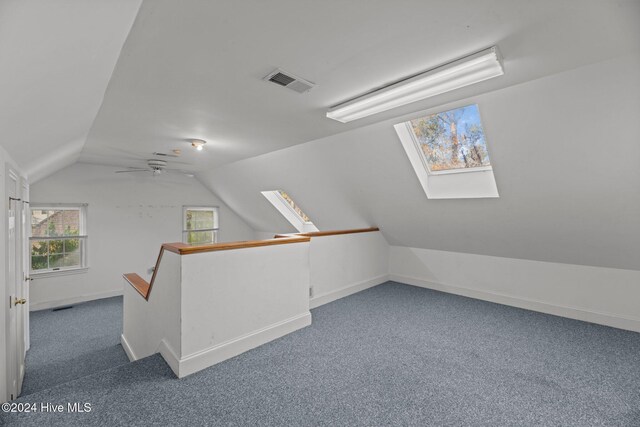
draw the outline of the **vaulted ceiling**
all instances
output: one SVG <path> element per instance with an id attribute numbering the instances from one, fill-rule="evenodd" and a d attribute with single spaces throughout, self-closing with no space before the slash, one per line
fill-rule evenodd
<path id="1" fill-rule="evenodd" d="M 0 77 L 2 145 L 37 179 L 76 160 L 122 166 L 141 166 L 152 152 L 183 149 L 183 157 L 176 166 L 189 171 L 203 171 L 228 163 L 357 128 L 391 117 L 515 84 L 619 55 L 637 46 L 638 3 L 633 1 L 527 1 L 499 0 L 471 2 L 463 0 L 433 1 L 309 0 L 143 1 L 7 1 L 0 4 Z M 346 125 L 327 119 L 324 114 L 329 106 L 389 82 L 496 44 L 505 58 L 506 76 Z M 318 84 L 310 93 L 299 94 L 261 80 L 277 66 Z M 209 141 L 204 153 L 189 151 L 188 138 L 201 138 Z"/>
<path id="2" fill-rule="evenodd" d="M 120 0 L 96 2 L 33 0 L 5 0 L 0 2 L 0 143 L 29 175 L 32 181 L 39 179 L 75 162 L 78 158 L 101 105 L 108 84 L 142 0 Z"/>
<path id="3" fill-rule="evenodd" d="M 639 150 L 637 142 L 640 86 L 635 76 L 640 68 L 640 2 L 632 0 L 485 0 L 481 1 L 367 0 L 215 0 L 108 0 L 96 1 L 4 0 L 0 7 L 0 143 L 23 167 L 34 182 L 76 161 L 119 166 L 142 166 L 152 153 L 182 149 L 181 158 L 169 160 L 170 166 L 192 172 L 258 231 L 285 231 L 287 226 L 259 192 L 282 188 L 290 193 L 321 229 L 379 224 L 392 244 L 570 263 L 640 269 L 635 253 L 640 252 Z M 501 199 L 432 201 L 425 198 L 392 129 L 392 124 L 419 114 L 471 102 L 479 102 Z M 325 118 L 326 108 L 379 86 L 496 44 L 504 57 L 504 76 L 346 124 Z M 263 80 L 276 66 L 317 84 L 311 91 L 302 95 Z M 204 138 L 208 143 L 201 153 L 189 148 L 188 138 Z"/>

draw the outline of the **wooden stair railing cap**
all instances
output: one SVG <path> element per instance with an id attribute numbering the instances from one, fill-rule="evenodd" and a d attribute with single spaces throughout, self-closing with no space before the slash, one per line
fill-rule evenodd
<path id="1" fill-rule="evenodd" d="M 233 242 L 219 243 L 200 245 L 190 245 L 180 242 L 162 244 L 151 280 L 148 282 L 136 273 L 129 273 L 122 275 L 139 294 L 148 300 L 152 288 L 158 271 L 163 254 L 165 250 L 181 255 L 248 248 L 295 243 L 309 242 L 312 237 L 316 237 L 339 235 L 379 231 L 378 227 L 372 227 L 368 228 L 327 231 L 308 232 L 304 233 L 280 234 L 275 235 L 273 239 Z"/>
<path id="2" fill-rule="evenodd" d="M 152 285 L 136 273 L 129 273 L 123 275 L 124 279 L 142 296 L 148 300 L 148 296 Z"/>
<path id="3" fill-rule="evenodd" d="M 371 227 L 369 228 L 340 230 L 326 231 L 306 232 L 300 233 L 280 234 L 277 234 L 273 237 L 278 238 L 286 238 L 294 236 L 316 237 L 327 236 L 349 234 L 369 232 L 374 232 L 379 231 L 379 227 Z"/>
<path id="4" fill-rule="evenodd" d="M 245 241 L 218 243 L 202 245 L 189 245 L 182 243 L 164 243 L 162 247 L 169 251 L 182 255 L 186 255 L 198 253 L 218 251 L 239 249 L 255 247 L 268 246 L 295 243 L 310 242 L 310 237 L 306 236 L 293 235 L 286 238 L 277 238 L 262 240 Z"/>
<path id="5" fill-rule="evenodd" d="M 294 235 L 283 238 L 276 238 L 264 240 L 245 241 L 199 245 L 190 245 L 180 242 L 162 244 L 150 282 L 148 282 L 136 273 L 128 273 L 123 275 L 124 279 L 147 301 L 159 269 L 162 257 L 165 250 L 181 255 L 185 255 L 208 252 L 241 249 L 246 248 L 298 243 L 309 242 L 311 237 Z"/>

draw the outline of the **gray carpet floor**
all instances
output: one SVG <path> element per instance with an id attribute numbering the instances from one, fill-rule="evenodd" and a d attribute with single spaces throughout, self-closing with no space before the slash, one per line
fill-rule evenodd
<path id="1" fill-rule="evenodd" d="M 43 310 L 30 313 L 30 332 L 32 345 L 27 354 L 25 375 L 22 392 L 23 396 L 129 362 L 120 342 L 120 335 L 122 331 L 122 297 L 115 297 L 73 305 L 73 308 L 58 311 Z"/>
<path id="2" fill-rule="evenodd" d="M 159 355 L 120 366 L 20 398 L 18 402 L 91 403 L 91 413 L 71 414 L 35 413 L 5 416 L 0 421 L 10 425 L 85 426 L 93 425 L 160 426 L 236 425 L 293 426 L 373 426 L 384 425 L 437 426 L 601 426 L 640 426 L 640 334 L 389 282 L 312 310 L 313 325 L 183 379 L 176 379 Z"/>

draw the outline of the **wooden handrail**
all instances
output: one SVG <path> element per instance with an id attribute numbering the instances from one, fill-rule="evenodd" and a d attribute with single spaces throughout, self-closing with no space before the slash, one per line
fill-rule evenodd
<path id="1" fill-rule="evenodd" d="M 151 284 L 144 279 L 136 273 L 130 273 L 122 275 L 131 285 L 138 293 L 148 300 L 148 296 L 150 292 Z"/>
<path id="2" fill-rule="evenodd" d="M 200 245 L 189 245 L 182 243 L 166 243 L 162 245 L 165 249 L 180 255 L 187 255 L 197 253 L 230 250 L 255 247 L 267 246 L 284 244 L 309 242 L 311 237 L 305 236 L 294 235 L 292 236 L 286 236 L 286 238 L 277 238 L 262 240 L 244 241 L 219 243 Z"/>
<path id="3" fill-rule="evenodd" d="M 164 243 L 161 247 L 153 272 L 151 280 L 148 282 L 141 277 L 135 273 L 129 273 L 122 275 L 134 288 L 141 295 L 147 300 L 148 300 L 152 288 L 155 281 L 163 255 L 165 248 Z"/>
<path id="4" fill-rule="evenodd" d="M 219 243 L 200 245 L 190 245 L 180 242 L 162 244 L 150 282 L 148 282 L 136 273 L 128 273 L 123 275 L 124 279 L 146 300 L 148 300 L 159 269 L 163 254 L 165 250 L 181 255 L 218 251 L 285 244 L 309 242 L 311 237 L 294 235 L 281 238 L 276 238 L 264 240 L 246 241 Z"/>
<path id="5" fill-rule="evenodd" d="M 378 227 L 372 227 L 368 228 L 327 231 L 308 232 L 304 233 L 276 234 L 273 239 L 246 241 L 218 243 L 201 245 L 190 245 L 180 242 L 162 244 L 156 263 L 151 280 L 148 282 L 136 273 L 129 273 L 122 275 L 139 294 L 148 300 L 152 288 L 159 269 L 162 257 L 165 250 L 181 255 L 248 248 L 294 243 L 308 242 L 314 237 L 328 236 L 349 234 L 380 231 Z"/>
<path id="6" fill-rule="evenodd" d="M 378 227 L 369 227 L 371 228 L 355 229 L 340 230 L 328 231 L 324 231 L 308 232 L 300 233 L 280 234 L 276 234 L 273 238 L 288 238 L 294 236 L 318 237 L 323 236 L 327 236 L 338 235 L 359 233 L 380 231 Z"/>

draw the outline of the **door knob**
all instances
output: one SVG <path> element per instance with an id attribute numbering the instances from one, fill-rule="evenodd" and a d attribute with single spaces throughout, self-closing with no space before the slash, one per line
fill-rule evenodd
<path id="1" fill-rule="evenodd" d="M 14 305 L 25 304 L 26 304 L 27 300 L 24 298 L 20 299 L 16 299 L 14 302 Z"/>

